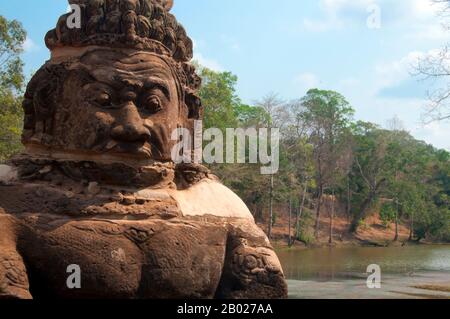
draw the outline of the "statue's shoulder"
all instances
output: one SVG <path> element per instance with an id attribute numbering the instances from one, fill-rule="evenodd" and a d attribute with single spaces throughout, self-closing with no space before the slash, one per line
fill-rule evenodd
<path id="1" fill-rule="evenodd" d="M 243 219 L 254 220 L 252 215 L 245 203 L 234 192 L 214 178 L 206 178 L 184 190 L 169 190 L 170 194 L 177 202 L 184 216 L 200 217 L 201 216 L 212 216 L 226 218 L 239 218 Z"/>

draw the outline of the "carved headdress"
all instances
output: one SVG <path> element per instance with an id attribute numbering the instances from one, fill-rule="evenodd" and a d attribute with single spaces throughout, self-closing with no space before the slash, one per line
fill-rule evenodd
<path id="1" fill-rule="evenodd" d="M 56 28 L 48 32 L 46 36 L 46 45 L 51 50 L 61 46 L 81 47 L 89 45 L 109 46 L 147 50 L 170 56 L 177 62 L 187 62 L 192 59 L 193 51 L 193 44 L 183 27 L 169 11 L 173 4 L 173 0 L 69 0 L 70 5 L 77 5 L 81 12 L 75 12 L 63 15 L 59 20 Z M 81 28 L 71 27 L 71 21 L 74 17 L 73 13 L 81 13 Z"/>

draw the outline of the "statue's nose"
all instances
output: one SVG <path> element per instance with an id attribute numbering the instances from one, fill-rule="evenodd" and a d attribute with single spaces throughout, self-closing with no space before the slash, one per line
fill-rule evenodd
<path id="1" fill-rule="evenodd" d="M 133 102 L 128 102 L 122 109 L 121 107 L 121 112 L 117 119 L 114 127 L 111 132 L 111 136 L 116 140 L 126 142 L 143 142 L 147 141 L 150 137 L 150 133 L 148 129 L 144 126 L 144 121 L 140 116 L 138 111 L 136 107 Z"/>

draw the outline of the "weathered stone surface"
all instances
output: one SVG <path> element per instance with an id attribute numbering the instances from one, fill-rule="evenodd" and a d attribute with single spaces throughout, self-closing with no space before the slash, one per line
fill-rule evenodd
<path id="1" fill-rule="evenodd" d="M 16 248 L 17 244 L 16 239 L 19 232 L 18 225 L 13 217 L 6 214 L 3 209 L 0 209 L 0 290 L 0 299 L 31 299 L 32 297 L 29 291 L 29 284 L 24 262 L 21 255 L 18 252 Z"/>
<path id="2" fill-rule="evenodd" d="M 252 221 L 254 221 L 252 214 L 242 200 L 234 193 L 229 189 L 215 180 L 203 179 L 202 181 L 185 190 L 171 190 L 170 193 L 177 202 L 183 215 L 186 216 L 210 216 L 223 217 L 240 218 Z"/>
<path id="3" fill-rule="evenodd" d="M 135 221 L 78 221 L 60 220 L 53 215 L 53 227 L 49 229 L 47 225 L 34 224 L 33 231 L 19 243 L 20 251 L 33 260 L 29 268 L 32 293 L 35 298 L 61 297 L 66 298 L 210 298 L 214 296 L 221 277 L 227 234 L 225 227 L 207 223 L 189 222 L 175 219 L 170 221 L 155 220 Z M 78 264 L 82 271 L 82 289 L 69 290 L 66 285 L 67 276 L 66 267 L 72 264 Z M 40 286 L 40 282 L 46 282 L 45 286 Z"/>
<path id="4" fill-rule="evenodd" d="M 66 23 L 68 15 L 61 16 L 56 28 L 46 35 L 46 44 L 52 51 L 52 58 L 34 75 L 27 88 L 23 104 L 25 113 L 23 141 L 27 151 L 11 159 L 9 166 L 0 165 L 0 298 L 232 298 L 286 298 L 287 290 L 281 266 L 265 234 L 258 228 L 245 204 L 203 166 L 191 164 L 175 165 L 171 158 L 172 147 L 180 141 L 171 141 L 171 133 L 180 126 L 192 131 L 194 121 L 202 117 L 202 105 L 196 93 L 201 83 L 189 61 L 192 56 L 192 42 L 170 12 L 172 0 L 69 0 L 81 5 L 84 23 L 81 29 L 68 29 Z M 67 284 L 69 265 L 79 265 L 81 272 L 81 289 L 70 289 Z"/>

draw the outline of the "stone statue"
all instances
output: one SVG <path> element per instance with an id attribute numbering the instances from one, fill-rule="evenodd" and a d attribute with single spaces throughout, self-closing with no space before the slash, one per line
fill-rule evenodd
<path id="1" fill-rule="evenodd" d="M 82 10 L 82 29 L 70 29 L 64 24 L 69 15 L 61 16 L 57 28 L 46 35 L 46 43 L 51 51 L 51 58 L 32 78 L 27 88 L 23 104 L 25 114 L 23 140 L 25 151 L 0 168 L 0 298 L 262 298 L 286 298 L 287 289 L 280 263 L 264 233 L 257 227 L 247 207 L 234 193 L 224 186 L 204 166 L 193 164 L 175 165 L 171 159 L 171 149 L 178 141 L 171 141 L 171 132 L 180 127 L 193 129 L 194 121 L 202 117 L 202 105 L 197 93 L 201 82 L 190 62 L 192 55 L 192 42 L 170 12 L 172 0 L 69 0 L 70 4 L 79 4 Z M 71 268 L 78 267 L 80 287 L 70 285 Z"/>

